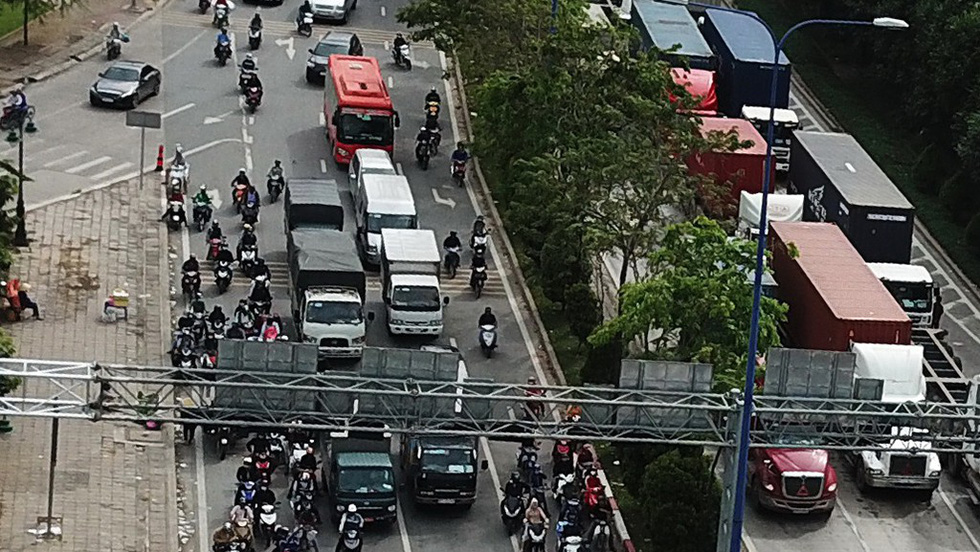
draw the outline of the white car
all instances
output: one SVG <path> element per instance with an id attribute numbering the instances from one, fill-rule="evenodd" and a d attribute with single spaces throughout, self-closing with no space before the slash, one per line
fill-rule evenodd
<path id="1" fill-rule="evenodd" d="M 356 9 L 357 4 L 357 0 L 311 0 L 311 5 L 315 19 L 321 19 L 346 23 L 350 16 L 350 12 Z"/>

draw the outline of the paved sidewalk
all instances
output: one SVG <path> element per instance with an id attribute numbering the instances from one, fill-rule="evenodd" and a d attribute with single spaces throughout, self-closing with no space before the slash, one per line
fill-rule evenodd
<path id="1" fill-rule="evenodd" d="M 146 224 L 140 219 L 137 182 L 126 182 L 28 213 L 28 231 L 33 243 L 22 251 L 10 273 L 30 282 L 45 320 L 28 320 L 7 326 L 18 344 L 18 356 L 31 358 L 157 364 L 163 361 L 165 317 L 169 316 L 169 291 L 165 231 L 155 222 L 160 208 L 159 190 L 152 175 L 145 191 Z M 46 550 L 81 552 L 171 552 L 177 550 L 176 487 L 173 435 L 170 426 L 162 432 L 147 432 L 137 425 L 62 421 L 55 482 L 54 515 L 63 517 L 63 541 L 43 545 Z M 14 433 L 0 437 L 0 552 L 36 550 L 32 533 L 38 517 L 45 515 L 51 421 L 42 419 L 13 419 Z M 112 288 L 128 286 L 133 307 L 130 320 L 108 325 L 100 321 L 102 302 Z M 25 391 L 26 396 L 43 396 L 42 382 L 32 382 Z M 146 308 L 139 312 L 144 274 Z"/>

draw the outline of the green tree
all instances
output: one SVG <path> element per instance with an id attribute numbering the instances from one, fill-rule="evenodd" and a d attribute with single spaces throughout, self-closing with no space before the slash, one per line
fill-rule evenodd
<path id="1" fill-rule="evenodd" d="M 655 529 L 654 537 L 649 543 L 649 550 L 656 552 L 701 552 L 714 549 L 717 536 L 717 526 L 720 513 L 721 487 L 710 468 L 710 459 L 701 454 L 699 449 L 684 450 L 673 450 L 661 455 L 647 465 L 643 475 L 639 496 L 647 526 Z"/>
<path id="2" fill-rule="evenodd" d="M 620 290 L 620 316 L 605 323 L 589 339 L 596 345 L 621 336 L 628 340 L 643 339 L 647 357 L 713 363 L 715 384 L 718 389 L 738 388 L 744 383 L 752 294 L 748 273 L 755 265 L 755 244 L 744 240 L 729 240 L 717 222 L 699 216 L 695 221 L 669 226 L 660 248 L 651 254 L 649 260 L 649 276 L 640 282 L 628 284 Z M 762 353 L 779 344 L 777 326 L 785 318 L 786 306 L 764 296 L 761 306 L 759 349 Z M 661 332 L 659 336 L 648 339 L 654 329 Z"/>

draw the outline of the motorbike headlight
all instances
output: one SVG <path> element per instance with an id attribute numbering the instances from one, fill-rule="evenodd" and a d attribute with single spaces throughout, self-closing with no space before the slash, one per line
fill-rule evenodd
<path id="1" fill-rule="evenodd" d="M 370 254 L 377 254 L 378 250 L 377 246 L 368 245 L 367 248 L 367 252 Z"/>
<path id="2" fill-rule="evenodd" d="M 395 512 L 396 510 L 396 505 L 391 505 L 386 509 L 390 512 Z"/>
<path id="3" fill-rule="evenodd" d="M 404 325 L 407 323 L 403 320 L 397 319 L 392 318 L 391 320 L 390 318 L 390 323 L 393 325 Z"/>
<path id="4" fill-rule="evenodd" d="M 339 504 L 336 506 L 336 510 L 339 512 L 343 512 L 346 510 L 345 506 Z"/>

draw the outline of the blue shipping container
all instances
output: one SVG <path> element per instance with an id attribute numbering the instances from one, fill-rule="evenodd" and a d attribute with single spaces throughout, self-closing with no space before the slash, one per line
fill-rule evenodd
<path id="1" fill-rule="evenodd" d="M 666 51 L 678 46 L 677 50 L 663 55 L 664 59 L 674 67 L 686 66 L 685 59 L 690 63 L 690 68 L 714 71 L 716 67 L 716 57 L 699 30 L 696 22 L 686 7 L 679 5 L 672 5 L 650 0 L 633 0 L 631 12 L 631 22 L 639 31 L 641 37 L 643 50 L 656 49 Z"/>
<path id="2" fill-rule="evenodd" d="M 771 80 L 775 45 L 771 36 L 765 26 L 750 15 L 709 9 L 705 13 L 702 34 L 718 57 L 718 82 L 717 89 L 720 111 L 731 117 L 740 117 L 742 106 L 769 106 Z M 788 108 L 791 76 L 791 63 L 781 51 L 777 74 L 777 93 L 776 108 Z"/>

